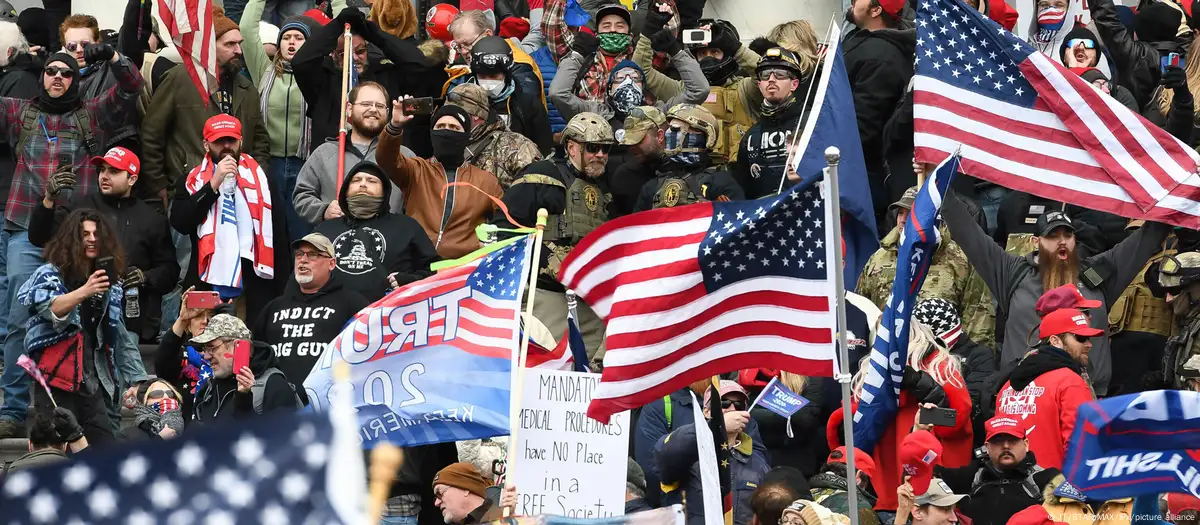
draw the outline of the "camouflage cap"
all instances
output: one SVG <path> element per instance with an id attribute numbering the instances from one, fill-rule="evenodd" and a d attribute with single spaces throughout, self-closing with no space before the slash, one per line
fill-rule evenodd
<path id="1" fill-rule="evenodd" d="M 487 91 L 479 85 L 471 83 L 463 83 L 453 88 L 447 95 L 446 99 L 448 104 L 455 105 L 464 109 L 470 116 L 482 120 L 487 120 L 490 112 L 490 105 Z"/>
<path id="2" fill-rule="evenodd" d="M 610 144 L 616 143 L 611 125 L 600 115 L 589 112 L 584 112 L 578 114 L 569 121 L 562 135 L 564 145 L 568 139 L 581 143 Z"/>
<path id="3" fill-rule="evenodd" d="M 1200 252 L 1186 252 L 1171 255 L 1164 257 L 1159 264 L 1159 270 L 1158 277 L 1159 285 L 1168 290 L 1177 290 L 1186 285 L 1200 280 Z"/>
<path id="4" fill-rule="evenodd" d="M 217 314 L 211 318 L 203 332 L 191 339 L 192 343 L 202 345 L 218 339 L 251 340 L 251 334 L 243 321 L 233 315 L 225 314 Z"/>
<path id="5" fill-rule="evenodd" d="M 638 106 L 631 109 L 624 122 L 623 129 L 616 130 L 615 135 L 620 144 L 629 146 L 639 144 L 650 130 L 660 129 L 666 124 L 666 116 L 659 110 L 652 106 Z"/>
<path id="6" fill-rule="evenodd" d="M 912 209 L 915 202 L 915 199 L 919 190 L 919 186 L 914 186 L 907 189 L 903 194 L 900 199 L 890 205 L 889 206 L 889 212 L 896 208 Z"/>

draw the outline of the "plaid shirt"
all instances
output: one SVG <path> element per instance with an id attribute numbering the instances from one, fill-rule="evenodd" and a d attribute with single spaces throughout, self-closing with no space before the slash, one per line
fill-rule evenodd
<path id="1" fill-rule="evenodd" d="M 58 195 L 58 204 L 64 204 L 74 195 L 88 195 L 98 187 L 98 171 L 88 164 L 92 155 L 104 155 L 108 135 L 124 123 L 124 115 L 118 109 L 140 94 L 142 79 L 138 71 L 127 58 L 123 57 L 115 64 L 109 67 L 119 82 L 98 97 L 81 101 L 91 119 L 92 130 L 98 151 L 87 152 L 82 133 L 70 112 L 59 114 L 41 113 L 38 124 L 21 151 L 14 151 L 16 162 L 11 189 L 6 202 L 5 219 L 27 230 L 34 207 L 40 205 L 49 176 L 57 169 L 59 155 L 69 155 L 78 179 L 73 192 Z M 0 129 L 5 130 L 7 142 L 13 146 L 19 143 L 25 110 L 32 104 L 31 100 L 0 97 Z M 74 132 L 63 136 L 66 131 Z"/>

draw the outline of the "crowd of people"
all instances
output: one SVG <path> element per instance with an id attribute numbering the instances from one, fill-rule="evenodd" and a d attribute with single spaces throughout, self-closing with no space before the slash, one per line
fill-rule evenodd
<path id="1" fill-rule="evenodd" d="M 337 0 L 226 0 L 212 12 L 217 72 L 209 93 L 198 87 L 146 1 L 130 0 L 119 31 L 102 31 L 96 19 L 49 1 L 19 13 L 0 1 L 0 190 L 6 192 L 0 244 L 1 438 L 28 438 L 30 453 L 8 468 L 29 468 L 123 441 L 174 438 L 190 428 L 301 408 L 310 402 L 302 384 L 327 345 L 356 313 L 393 290 L 432 275 L 430 264 L 466 256 L 489 242 L 476 228 L 533 226 L 540 208 L 549 212 L 531 322 L 550 334 L 566 334 L 567 291 L 558 279 L 558 266 L 580 240 L 609 219 L 651 209 L 769 197 L 803 176 L 789 169 L 823 63 L 837 43 L 823 42 L 808 20 L 786 21 L 763 35 L 742 35 L 729 21 L 703 18 L 704 0 L 523 0 L 441 2 L 375 1 L 369 12 Z M 730 373 L 715 390 L 705 380 L 635 410 L 626 490 L 628 512 L 687 502 L 687 522 L 704 523 L 695 435 L 708 427 L 693 418 L 693 394 L 705 400 L 704 416 L 725 418 L 735 524 L 832 525 L 854 512 L 862 524 L 1035 523 L 1132 512 L 1145 501 L 1088 502 L 1061 495 L 1062 467 L 1078 406 L 1092 399 L 1159 388 L 1200 389 L 1200 232 L 1088 210 L 959 174 L 943 207 L 942 237 L 915 305 L 898 413 L 875 449 L 855 451 L 856 478 L 849 483 L 839 383 L 766 367 Z M 880 244 L 845 297 L 854 404 L 858 403 L 872 341 L 895 278 L 900 237 L 927 165 L 913 162 L 914 2 L 854 0 L 844 15 L 852 30 L 840 42 L 855 108 Z M 1088 82 L 1194 147 L 1200 142 L 1192 94 L 1200 85 L 1200 60 L 1165 60 L 1172 52 L 1188 58 L 1200 18 L 1174 0 L 1144 0 L 1137 9 L 1091 0 L 1091 25 L 1063 28 L 1063 1 L 1041 0 L 1031 41 Z M 486 523 L 516 496 L 490 489 L 501 475 L 483 455 L 458 453 L 487 443 L 410 446 L 384 513 L 385 523 Z M 751 403 L 773 378 L 810 402 L 787 419 Z M 576 318 L 593 371 L 603 367 L 604 323 L 581 301 Z M 1018 14 L 1001 0 L 965 1 L 1011 31 Z M 932 453 L 938 458 L 931 476 L 910 479 L 906 461 Z M 1175 523 L 1195 522 L 1200 501 L 1176 500 Z M 17 361 L 29 356 L 48 381 L 43 390 Z M 355 82 L 342 99 L 343 60 L 349 60 Z M 709 412 L 714 390 L 724 414 Z M 138 346 L 156 347 L 148 364 Z"/>

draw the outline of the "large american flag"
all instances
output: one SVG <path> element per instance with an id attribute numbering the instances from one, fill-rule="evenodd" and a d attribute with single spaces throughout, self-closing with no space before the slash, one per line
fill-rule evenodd
<path id="1" fill-rule="evenodd" d="M 962 168 L 965 173 L 1014 189 L 1129 217 L 1144 218 L 1193 228 L 1200 227 L 1200 176 L 1196 176 L 1197 153 L 1016 37 L 959 0 L 920 0 L 918 15 L 914 118 L 916 157 L 919 162 L 939 163 L 962 145 Z"/>
<path id="2" fill-rule="evenodd" d="M 206 107 L 209 103 L 210 96 L 216 85 L 217 71 L 215 34 L 213 26 L 213 0 L 157 0 L 155 4 L 160 22 L 160 29 L 164 36 L 169 35 L 183 61 L 183 65 L 197 88 Z"/>
<path id="3" fill-rule="evenodd" d="M 336 475 L 340 463 L 362 463 L 361 449 L 356 446 L 349 449 L 333 444 L 334 432 L 328 416 L 287 414 L 239 421 L 235 424 L 192 429 L 178 439 L 143 441 L 82 452 L 75 460 L 11 473 L 0 482 L 0 524 L 26 525 L 45 524 L 146 525 L 177 523 L 200 523 L 213 524 L 260 523 L 266 525 L 352 523 L 340 504 L 365 492 L 365 480 Z"/>
<path id="4" fill-rule="evenodd" d="M 563 263 L 559 278 L 607 322 L 603 375 L 587 414 L 604 423 L 614 413 L 640 406 L 698 380 L 737 369 L 770 366 L 810 376 L 831 376 L 834 371 L 835 286 L 829 265 L 837 242 L 829 240 L 830 209 L 816 183 L 794 187 L 783 194 L 751 201 L 705 203 L 635 214 L 609 221 L 581 241 Z"/>

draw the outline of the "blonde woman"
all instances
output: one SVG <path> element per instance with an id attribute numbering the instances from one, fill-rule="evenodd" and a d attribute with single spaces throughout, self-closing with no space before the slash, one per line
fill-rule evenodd
<path id="1" fill-rule="evenodd" d="M 875 510 L 894 512 L 897 506 L 896 489 L 901 483 L 902 472 L 898 452 L 901 441 L 912 432 L 919 409 L 926 404 L 956 410 L 954 426 L 936 426 L 927 428 L 935 434 L 945 449 L 940 463 L 947 468 L 961 467 L 969 463 L 972 455 L 971 400 L 961 373 L 959 362 L 927 326 L 914 320 L 911 325 L 907 359 L 897 415 L 871 454 L 877 465 L 876 477 L 872 479 L 879 495 Z M 839 408 L 828 421 L 826 429 L 828 444 L 831 450 L 842 444 L 841 433 L 844 415 Z M 852 406 L 856 409 L 867 373 L 871 368 L 867 356 L 852 380 Z"/>

